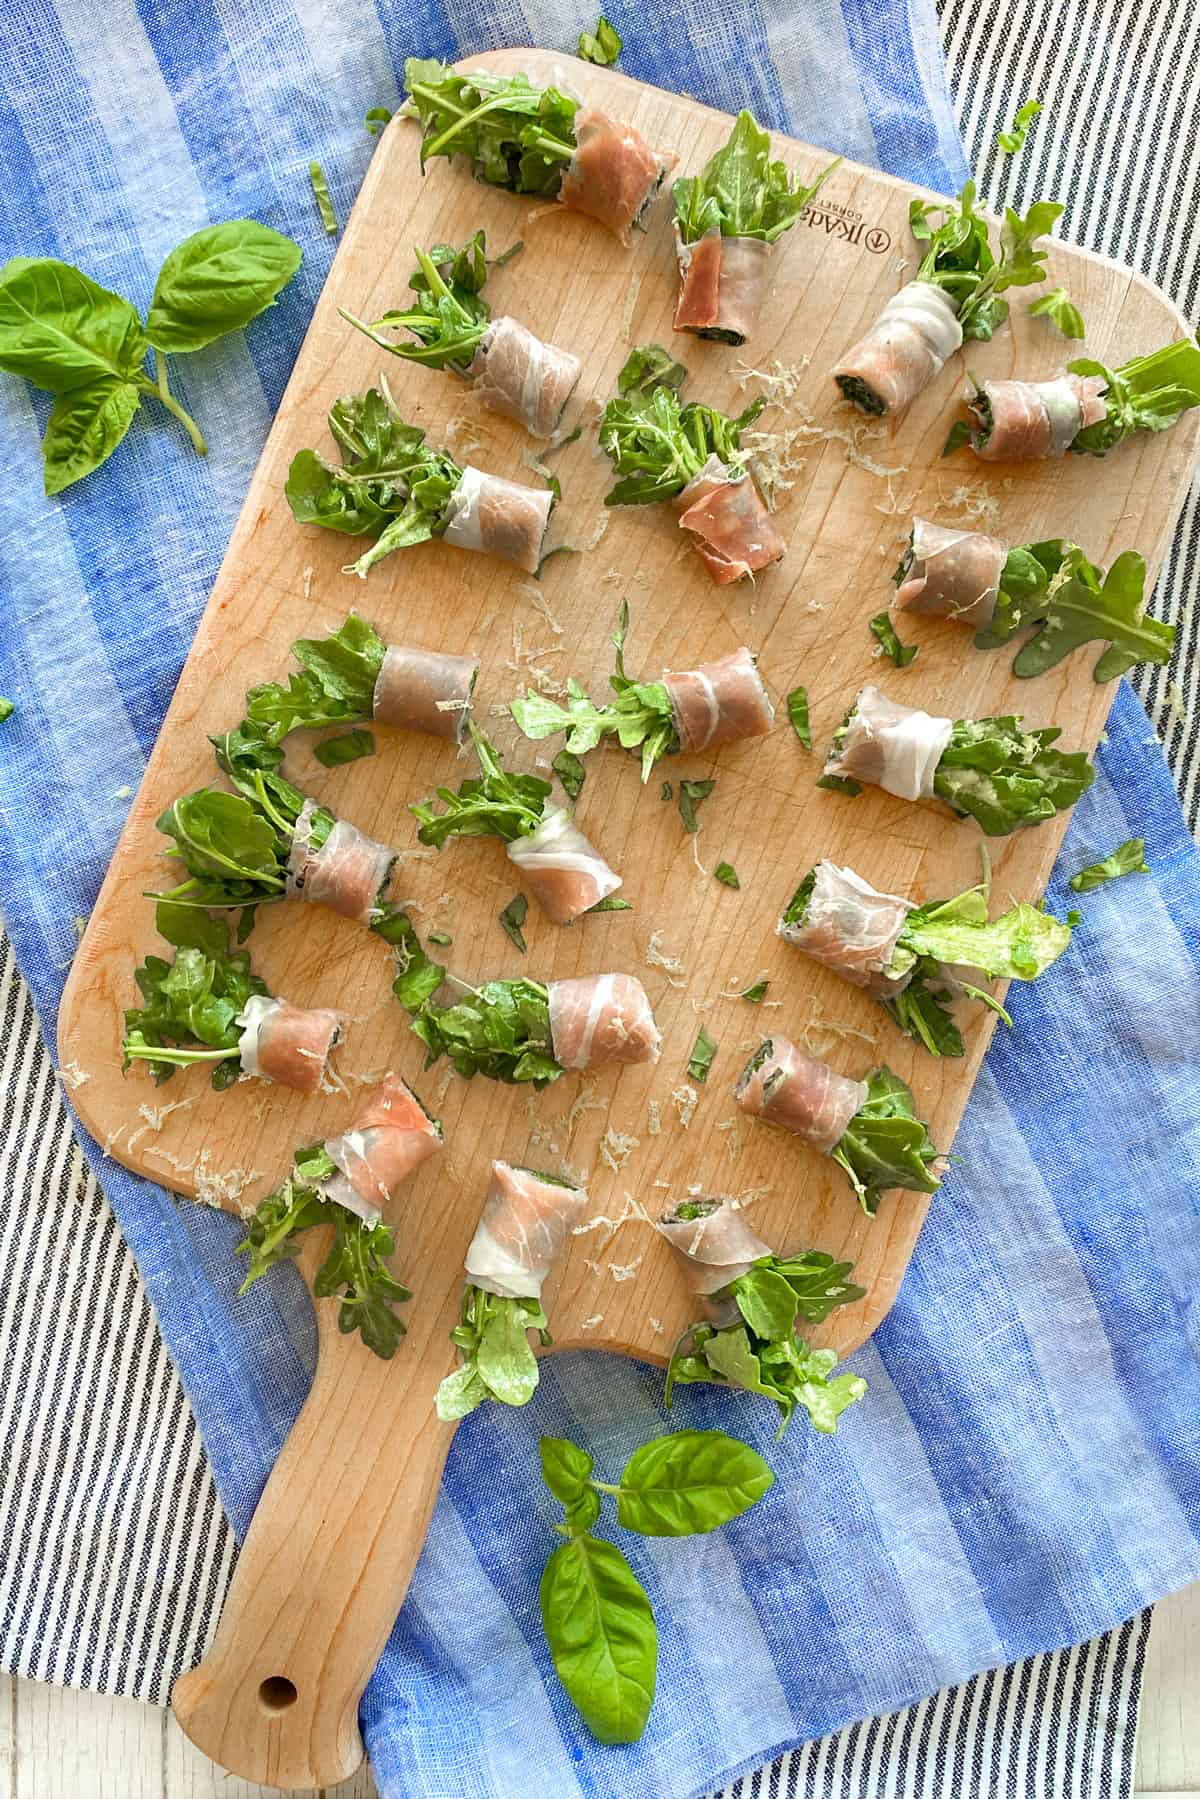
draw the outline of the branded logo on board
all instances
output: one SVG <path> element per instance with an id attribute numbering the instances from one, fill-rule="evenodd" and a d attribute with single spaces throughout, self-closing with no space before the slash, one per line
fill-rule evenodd
<path id="1" fill-rule="evenodd" d="M 872 254 L 884 254 L 891 246 L 891 235 L 882 227 L 868 225 L 861 213 L 832 202 L 815 202 L 803 216 L 810 229 L 823 231 L 826 236 L 864 247 Z"/>

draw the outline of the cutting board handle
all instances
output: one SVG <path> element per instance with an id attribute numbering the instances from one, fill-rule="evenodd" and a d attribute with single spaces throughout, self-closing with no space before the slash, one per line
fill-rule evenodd
<path id="1" fill-rule="evenodd" d="M 365 1755 L 357 1720 L 359 1699 L 392 1630 L 424 1541 L 454 1429 L 436 1419 L 435 1390 L 454 1359 L 443 1327 L 408 1336 L 388 1363 L 368 1351 L 358 1336 L 338 1333 L 336 1302 L 317 1302 L 319 1353 L 313 1386 L 272 1470 L 238 1559 L 215 1637 L 203 1662 L 176 1681 L 171 1701 L 182 1729 L 199 1748 L 230 1772 L 260 1785 L 302 1789 L 334 1786 L 352 1775 Z M 329 1234 L 321 1230 L 306 1248 L 300 1267 L 309 1274 L 326 1252 Z"/>

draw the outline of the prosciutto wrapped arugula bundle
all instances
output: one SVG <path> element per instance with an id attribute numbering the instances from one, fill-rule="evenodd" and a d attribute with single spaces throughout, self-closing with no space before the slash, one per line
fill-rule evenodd
<path id="1" fill-rule="evenodd" d="M 939 798 L 961 817 L 973 817 L 987 836 L 1006 835 L 1020 827 L 1037 824 L 1072 806 L 1093 781 L 1095 771 L 1083 752 L 1062 752 L 1051 747 L 1062 734 L 1056 727 L 1023 732 L 1019 715 L 955 721 L 892 702 L 876 686 L 865 685 L 835 736 L 819 785 L 856 796 L 864 783 L 910 801 Z"/>
<path id="2" fill-rule="evenodd" d="M 442 787 L 436 792 L 445 809 L 437 812 L 429 801 L 408 808 L 420 822 L 419 841 L 439 849 L 454 836 L 494 836 L 506 843 L 508 856 L 548 917 L 556 924 L 569 924 L 618 890 L 622 883 L 562 809 L 548 804 L 551 784 L 533 775 L 506 773 L 497 751 L 473 723 L 469 728 L 482 773 L 463 782 L 457 791 Z"/>
<path id="3" fill-rule="evenodd" d="M 1087 641 L 1100 641 L 1108 645 L 1093 669 L 1098 683 L 1117 677 L 1142 661 L 1168 663 L 1174 644 L 1176 628 L 1146 616 L 1145 561 L 1137 552 L 1122 552 L 1106 572 L 1089 561 L 1079 546 L 1062 539 L 1010 548 L 987 534 L 943 527 L 916 517 L 908 546 L 897 571 L 896 609 L 945 617 L 977 627 L 976 648 L 1002 647 L 1020 632 L 1035 631 L 1014 659 L 1013 672 L 1023 679 L 1043 673 Z"/>
<path id="4" fill-rule="evenodd" d="M 956 424 L 946 445 L 947 455 L 965 441 L 981 460 L 998 462 L 1063 457 L 1067 452 L 1102 457 L 1128 437 L 1140 431 L 1157 432 L 1171 428 L 1183 413 L 1200 404 L 1200 346 L 1186 338 L 1112 369 L 1090 357 L 1072 361 L 1060 375 L 1044 381 L 999 380 L 976 385 L 968 404 L 969 422 Z"/>
<path id="5" fill-rule="evenodd" d="M 553 438 L 560 426 L 565 408 L 583 367 L 577 356 L 544 342 L 517 320 L 506 315 L 493 320 L 482 292 L 488 273 L 484 230 L 480 229 L 459 249 L 441 244 L 428 251 L 416 245 L 417 268 L 408 282 L 416 297 L 411 308 L 391 310 L 369 324 L 341 308 L 343 317 L 391 355 L 432 368 L 448 370 L 469 381 L 484 406 L 521 424 L 533 437 Z M 409 330 L 415 342 L 397 342 L 381 333 L 391 330 Z M 497 261 L 505 263 L 520 246 L 516 245 Z"/>
<path id="6" fill-rule="evenodd" d="M 679 390 L 687 379 L 687 370 L 657 345 L 642 345 L 633 351 L 618 376 L 618 394 L 606 406 L 600 425 L 600 443 L 620 478 L 605 499 L 605 505 L 640 505 L 670 501 L 675 507 L 680 527 L 693 535 L 696 546 L 716 584 L 728 584 L 764 568 L 782 557 L 786 547 L 751 476 L 746 471 L 740 436 L 761 413 L 766 400 L 761 396 L 734 419 L 699 402 L 680 403 Z"/>
<path id="7" fill-rule="evenodd" d="M 457 1073 L 468 1079 L 477 1074 L 509 1084 L 532 1084 L 537 1091 L 564 1074 L 612 1063 L 639 1063 L 658 1060 L 661 1040 L 647 993 L 638 978 L 624 974 L 605 974 L 540 983 L 527 980 L 490 981 L 453 1006 L 423 1005 L 411 1025 L 427 1048 L 427 1068 L 443 1055 L 449 1057 Z"/>
<path id="8" fill-rule="evenodd" d="M 296 1153 L 291 1176 L 257 1207 L 238 1252 L 249 1257 L 243 1292 L 280 1260 L 298 1255 L 300 1234 L 316 1226 L 334 1226 L 334 1244 L 313 1279 L 316 1298 L 340 1296 L 339 1327 L 343 1333 L 360 1332 L 366 1345 L 384 1359 L 391 1359 L 406 1329 L 395 1308 L 412 1294 L 393 1276 L 387 1263 L 394 1250 L 393 1230 L 382 1222 L 382 1211 L 402 1183 L 442 1147 L 442 1130 L 404 1080 L 390 1073 L 366 1100 L 349 1132 Z"/>
<path id="9" fill-rule="evenodd" d="M 875 1215 L 882 1192 L 894 1188 L 933 1194 L 939 1186 L 944 1165 L 923 1121 L 915 1114 L 913 1095 L 905 1082 L 884 1066 L 870 1072 L 864 1080 L 846 1079 L 781 1036 L 766 1039 L 748 1063 L 734 1089 L 736 1104 L 748 1115 L 782 1127 L 834 1161 L 844 1170 L 866 1214 Z"/>
<path id="10" fill-rule="evenodd" d="M 900 1028 L 936 1056 L 962 1056 L 965 1046 L 949 1009 L 955 999 L 965 996 L 986 1004 L 1012 1023 L 998 1001 L 969 978 L 1033 981 L 1054 964 L 1070 943 L 1072 927 L 1032 904 L 1022 902 L 990 921 L 986 882 L 948 899 L 919 905 L 877 890 L 851 870 L 822 859 L 805 877 L 778 923 L 778 935 L 805 954 L 878 1000 Z"/>
<path id="11" fill-rule="evenodd" d="M 566 731 L 565 749 L 573 755 L 585 755 L 607 736 L 613 736 L 624 750 L 639 750 L 643 783 L 663 755 L 708 749 L 768 733 L 774 721 L 774 710 L 761 678 L 754 653 L 744 646 L 724 657 L 688 671 L 664 671 L 659 682 L 638 682 L 626 676 L 623 655 L 629 620 L 628 604 L 623 602 L 614 641 L 617 662 L 609 683 L 617 696 L 614 703 L 596 707 L 576 680 L 568 679 L 565 705 L 532 690 L 511 704 L 510 711 L 523 734 L 535 741 Z"/>
<path id="12" fill-rule="evenodd" d="M 778 1257 L 761 1241 L 729 1198 L 695 1198 L 666 1213 L 657 1227 L 681 1258 L 692 1291 L 705 1302 L 708 1317 L 691 1325 L 675 1343 L 667 1373 L 665 1399 L 670 1408 L 674 1386 L 702 1382 L 741 1388 L 771 1398 L 782 1413 L 777 1437 L 781 1439 L 798 1406 L 817 1430 L 832 1434 L 842 1413 L 866 1393 L 866 1380 L 848 1373 L 834 1377 L 835 1351 L 813 1349 L 800 1333 L 802 1325 L 820 1323 L 836 1309 L 864 1297 L 865 1290 L 848 1282 L 854 1267 L 815 1250 L 786 1258 Z"/>
<path id="13" fill-rule="evenodd" d="M 231 948 L 227 924 L 196 908 L 162 901 L 157 910 L 157 930 L 177 950 L 172 962 L 150 955 L 134 974 L 145 1004 L 124 1012 L 125 1034 L 122 1046 L 124 1071 L 137 1061 L 145 1064 L 157 1084 L 169 1079 L 181 1066 L 208 1065 L 214 1089 L 223 1091 L 245 1073 L 306 1093 L 318 1092 L 324 1085 L 330 1054 L 342 1038 L 347 1021 L 342 1013 L 326 1008 L 306 1009 L 269 995 L 265 984 L 252 973 L 248 951 Z"/>
<path id="14" fill-rule="evenodd" d="M 424 429 L 407 424 L 397 411 L 383 380 L 378 388 L 341 398 L 329 411 L 329 427 L 344 456 L 342 466 L 333 466 L 320 452 L 305 448 L 292 459 L 285 491 L 295 519 L 351 536 L 373 536 L 373 545 L 343 571 L 365 579 L 372 567 L 392 552 L 436 537 L 463 549 L 492 554 L 532 574 L 540 566 L 544 538 L 556 495 L 549 489 L 535 489 L 456 461 L 426 446 Z"/>
<path id="15" fill-rule="evenodd" d="M 674 154 L 654 150 L 634 129 L 557 86 L 539 88 L 521 74 L 509 76 L 481 70 L 462 73 L 434 59 L 409 58 L 405 66 L 405 83 L 409 96 L 400 115 L 418 118 L 422 124 L 421 167 L 432 157 L 466 155 L 476 179 L 515 193 L 557 198 L 566 207 L 598 220 L 628 247 L 677 159 Z"/>
<path id="16" fill-rule="evenodd" d="M 290 676 L 287 685 L 264 682 L 247 693 L 247 721 L 267 743 L 278 746 L 291 731 L 372 722 L 463 742 L 479 667 L 479 659 L 387 644 L 374 627 L 352 612 L 338 630 L 322 640 L 296 640 L 290 647 L 303 672 Z"/>
<path id="17" fill-rule="evenodd" d="M 443 1380 L 437 1394 L 438 1417 L 446 1423 L 464 1417 L 489 1398 L 513 1406 L 527 1404 L 538 1384 L 538 1365 L 527 1333 L 535 1330 L 543 1347 L 552 1341 L 541 1296 L 545 1279 L 563 1252 L 569 1232 L 589 1205 L 586 1190 L 554 1175 L 495 1161 L 483 1211 L 465 1260 L 466 1282 L 459 1324 L 450 1337 L 463 1356 L 462 1364 Z"/>
<path id="18" fill-rule="evenodd" d="M 739 114 L 727 143 L 711 157 L 699 176 L 678 179 L 673 186 L 675 243 L 679 280 L 674 329 L 732 345 L 742 345 L 755 329 L 768 284 L 774 243 L 802 217 L 815 195 L 841 159 L 831 162 L 809 187 L 801 183 L 780 160 L 771 161 L 770 135 L 745 109 Z"/>
<path id="19" fill-rule="evenodd" d="M 1046 279 L 1045 252 L 1037 243 L 1061 215 L 1061 206 L 1043 201 L 1033 204 L 1025 218 L 1006 207 L 997 253 L 991 245 L 987 221 L 975 210 L 976 184 L 969 180 L 955 202 L 927 203 L 914 199 L 910 204 L 909 227 L 917 241 L 927 246 L 915 278 L 889 300 L 874 327 L 837 362 L 831 374 L 846 399 L 870 416 L 895 416 L 903 413 L 939 373 L 965 340 L 988 340 L 1009 314 L 1008 302 L 1000 296 L 1009 288 L 1040 283 Z"/>

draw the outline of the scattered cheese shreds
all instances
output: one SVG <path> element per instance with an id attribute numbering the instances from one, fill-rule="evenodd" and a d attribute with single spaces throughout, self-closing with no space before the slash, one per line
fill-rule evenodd
<path id="1" fill-rule="evenodd" d="M 685 985 L 686 971 L 678 958 L 665 952 L 662 947 L 662 930 L 656 930 L 651 935 L 645 954 L 645 965 L 663 969 L 671 986 L 680 988 Z"/>
<path id="2" fill-rule="evenodd" d="M 602 1161 L 614 1172 L 619 1172 L 623 1169 L 633 1153 L 640 1145 L 640 1139 L 635 1136 L 624 1134 L 608 1126 L 605 1131 L 600 1143 L 600 1153 Z"/>
<path id="3" fill-rule="evenodd" d="M 689 1127 L 695 1112 L 698 1101 L 697 1091 L 692 1086 L 684 1084 L 672 1091 L 671 1099 L 676 1108 L 681 1126 L 685 1129 Z"/>
<path id="4" fill-rule="evenodd" d="M 797 364 L 785 364 L 778 358 L 773 359 L 769 370 L 759 370 L 740 361 L 735 365 L 739 372 L 739 387 L 744 391 L 752 381 L 756 382 L 770 405 L 779 405 L 791 400 L 799 390 L 803 373 L 811 365 L 811 358 L 805 354 Z"/>
<path id="5" fill-rule="evenodd" d="M 540 587 L 534 581 L 520 582 L 517 589 L 537 611 L 554 635 L 559 636 L 563 635 L 563 627 L 553 613 Z"/>
<path id="6" fill-rule="evenodd" d="M 313 574 L 313 570 L 312 566 L 306 566 L 302 573 L 302 592 L 305 600 L 309 600 L 311 596 L 311 589 Z"/>
<path id="7" fill-rule="evenodd" d="M 81 1068 L 78 1062 L 73 1060 L 62 1063 L 59 1072 L 61 1081 L 71 1090 L 79 1088 L 92 1078 L 90 1073 Z"/>
<path id="8" fill-rule="evenodd" d="M 572 1235 L 578 1236 L 588 1234 L 597 1229 L 606 1229 L 607 1234 L 597 1247 L 601 1250 L 605 1249 L 622 1226 L 631 1221 L 641 1222 L 653 1226 L 653 1221 L 632 1194 L 626 1192 L 624 1209 L 616 1219 L 601 1214 L 573 1228 Z"/>
<path id="9" fill-rule="evenodd" d="M 650 1315 L 648 1321 L 654 1334 L 659 1335 L 665 1334 L 664 1327 L 660 1320 Z"/>
<path id="10" fill-rule="evenodd" d="M 746 1189 L 732 1202 L 735 1209 L 741 1210 L 747 1209 L 759 1200 L 765 1197 L 773 1190 L 771 1185 L 761 1185 Z"/>
<path id="11" fill-rule="evenodd" d="M 648 1102 L 649 1134 L 653 1136 L 661 1133 L 661 1113 L 660 1102 L 656 1099 L 650 1098 Z"/>
<path id="12" fill-rule="evenodd" d="M 741 1153 L 741 1120 L 738 1115 L 734 1115 L 727 1119 L 717 1123 L 716 1130 L 729 1133 L 727 1148 L 730 1161 L 736 1161 Z"/>
<path id="13" fill-rule="evenodd" d="M 608 1263 L 608 1271 L 615 1282 L 619 1283 L 634 1279 L 645 1257 L 640 1255 L 632 1262 L 624 1265 Z"/>
<path id="14" fill-rule="evenodd" d="M 633 317 L 643 277 L 639 272 L 631 276 L 625 304 L 622 315 L 621 326 L 622 335 L 627 343 L 633 343 Z"/>
<path id="15" fill-rule="evenodd" d="M 585 1331 L 590 1331 L 596 1328 L 603 1320 L 604 1314 L 595 1314 L 582 1322 L 581 1329 Z"/>
<path id="16" fill-rule="evenodd" d="M 146 1104 L 139 1105 L 138 1109 L 139 1115 L 145 1122 L 127 1138 L 126 1148 L 131 1149 L 140 1138 L 150 1132 L 157 1133 L 161 1131 L 166 1120 L 172 1113 L 194 1104 L 197 1096 L 186 1099 L 168 1103 L 156 1108 Z"/>

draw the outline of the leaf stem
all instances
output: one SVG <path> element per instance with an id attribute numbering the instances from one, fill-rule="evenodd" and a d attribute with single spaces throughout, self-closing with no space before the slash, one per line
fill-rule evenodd
<path id="1" fill-rule="evenodd" d="M 183 425 L 196 452 L 201 455 L 207 455 L 207 444 L 197 424 L 170 392 L 168 387 L 166 358 L 161 350 L 155 349 L 156 382 L 152 382 L 145 376 L 141 377 L 138 383 L 140 390 L 159 400 L 170 413 Z"/>
<path id="2" fill-rule="evenodd" d="M 593 1479 L 587 1483 L 596 1490 L 613 1495 L 619 1495 L 623 1488 L 618 1484 L 612 1484 Z"/>

